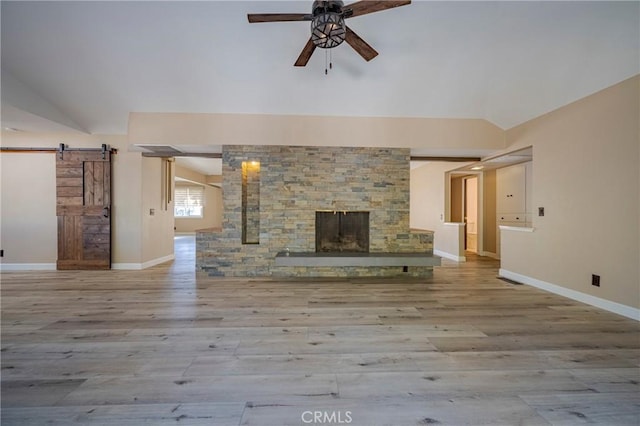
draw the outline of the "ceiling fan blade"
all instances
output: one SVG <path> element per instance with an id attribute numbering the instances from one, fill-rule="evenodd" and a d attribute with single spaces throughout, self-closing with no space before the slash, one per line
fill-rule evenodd
<path id="1" fill-rule="evenodd" d="M 304 47 L 300 55 L 296 61 L 294 65 L 301 67 L 306 66 L 316 47 L 311 38 L 310 38 Z"/>
<path id="2" fill-rule="evenodd" d="M 378 52 L 374 49 L 348 27 L 346 27 L 346 34 L 345 41 L 357 52 L 367 61 L 369 61 L 377 56 Z"/>
<path id="3" fill-rule="evenodd" d="M 383 0 L 379 1 L 367 0 L 363 0 L 347 5 L 342 8 L 343 12 L 346 12 L 346 17 L 354 17 L 389 9 L 410 4 L 412 0 Z"/>
<path id="4" fill-rule="evenodd" d="M 274 22 L 301 21 L 309 21 L 313 19 L 312 15 L 308 14 L 303 14 L 297 13 L 299 14 L 249 14 L 247 15 L 249 23 Z"/>

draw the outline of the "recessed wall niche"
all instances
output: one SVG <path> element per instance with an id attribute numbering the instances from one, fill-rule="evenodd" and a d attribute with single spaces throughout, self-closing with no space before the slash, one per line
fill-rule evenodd
<path id="1" fill-rule="evenodd" d="M 259 244 L 260 226 L 260 163 L 256 161 L 242 161 L 242 244 Z"/>

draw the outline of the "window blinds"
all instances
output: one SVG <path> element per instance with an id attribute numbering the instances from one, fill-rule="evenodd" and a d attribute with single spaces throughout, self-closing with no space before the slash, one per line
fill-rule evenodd
<path id="1" fill-rule="evenodd" d="M 203 217 L 204 193 L 204 187 L 200 186 L 175 186 L 175 203 L 174 205 L 176 217 Z"/>

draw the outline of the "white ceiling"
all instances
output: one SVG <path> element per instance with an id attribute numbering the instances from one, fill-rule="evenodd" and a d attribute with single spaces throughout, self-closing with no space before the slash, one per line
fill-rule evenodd
<path id="1" fill-rule="evenodd" d="M 55 112 L 52 122 L 93 133 L 126 134 L 129 112 L 188 112 L 482 118 L 506 129 L 640 73 L 640 2 L 441 2 L 415 1 L 410 5 L 347 20 L 347 24 L 381 54 L 368 64 L 345 43 L 332 51 L 334 67 L 325 77 L 325 52 L 317 49 L 306 68 L 292 67 L 309 36 L 309 22 L 248 24 L 246 13 L 310 13 L 311 1 L 223 1 L 57 2 L 1 1 L 1 67 L 35 98 Z M 7 89 L 3 73 L 3 109 L 14 114 L 3 114 L 3 126 L 29 129 L 29 119 L 43 118 L 35 106 Z"/>

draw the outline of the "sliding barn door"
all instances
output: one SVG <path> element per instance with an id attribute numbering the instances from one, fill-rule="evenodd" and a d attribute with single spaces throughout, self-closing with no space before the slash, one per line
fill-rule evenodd
<path id="1" fill-rule="evenodd" d="M 111 151 L 104 150 L 74 150 L 62 151 L 57 155 L 56 172 L 58 239 L 58 251 L 57 270 L 79 269 L 110 269 L 111 265 Z"/>

